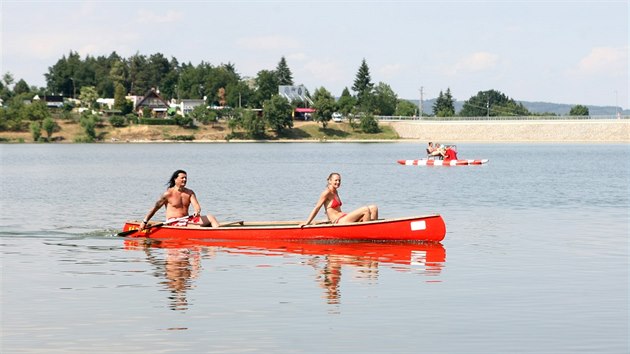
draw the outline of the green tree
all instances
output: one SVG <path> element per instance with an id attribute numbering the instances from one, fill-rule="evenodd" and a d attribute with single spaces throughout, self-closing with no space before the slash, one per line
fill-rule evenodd
<path id="1" fill-rule="evenodd" d="M 45 102 L 38 100 L 40 101 L 35 101 L 30 104 L 24 105 L 21 106 L 22 113 L 21 114 L 24 118 L 33 121 L 38 121 L 40 122 L 47 118 L 51 117 L 50 111 L 48 109 Z M 21 97 L 20 95 L 15 97 Z"/>
<path id="2" fill-rule="evenodd" d="M 10 72 L 6 72 L 2 77 L 2 81 L 6 87 L 8 87 L 12 85 L 15 81 L 14 82 L 14 77 Z"/>
<path id="3" fill-rule="evenodd" d="M 114 127 L 124 127 L 126 123 L 124 116 L 118 115 L 114 115 L 109 118 L 110 124 Z"/>
<path id="4" fill-rule="evenodd" d="M 127 68 L 125 64 L 123 59 L 114 52 L 110 56 L 110 65 L 109 78 L 113 83 L 116 88 L 119 84 L 125 87 L 127 75 Z"/>
<path id="5" fill-rule="evenodd" d="M 575 105 L 577 106 L 573 106 L 570 110 L 569 115 L 574 116 L 588 116 L 590 115 L 588 107 L 583 105 Z"/>
<path id="6" fill-rule="evenodd" d="M 433 114 L 437 117 L 451 117 L 455 115 L 454 100 L 450 91 L 448 87 L 446 93 L 440 92 L 433 106 Z"/>
<path id="7" fill-rule="evenodd" d="M 30 126 L 24 122 L 27 118 L 27 107 L 32 105 L 25 105 L 23 101 L 28 100 L 28 94 L 23 94 L 12 97 L 8 102 L 5 102 L 6 107 L 1 109 L 0 110 L 4 113 L 2 125 L 4 130 L 13 131 L 26 131 Z M 37 118 L 32 119 L 37 121 Z"/>
<path id="8" fill-rule="evenodd" d="M 93 86 L 85 86 L 81 87 L 81 92 L 79 98 L 83 104 L 85 106 L 89 108 L 93 108 L 98 98 L 98 94 L 95 87 Z"/>
<path id="9" fill-rule="evenodd" d="M 274 95 L 278 94 L 278 82 L 277 77 L 274 72 L 266 70 L 259 71 L 255 80 L 257 88 L 255 95 L 255 103 L 257 107 L 261 107 L 263 102 L 270 99 Z"/>
<path id="10" fill-rule="evenodd" d="M 80 125 L 83 127 L 87 137 L 86 141 L 90 142 L 95 141 L 97 137 L 96 134 L 97 117 L 96 117 L 92 114 L 84 114 L 80 119 Z"/>
<path id="11" fill-rule="evenodd" d="M 6 104 L 10 99 L 13 95 L 13 93 L 10 87 L 13 84 L 14 80 L 13 76 L 10 72 L 6 72 L 2 77 L 2 79 L 0 83 L 0 99 L 2 99 L 5 103 Z"/>
<path id="12" fill-rule="evenodd" d="M 356 75 L 352 89 L 356 93 L 357 101 L 357 105 L 362 109 L 366 111 L 370 110 L 372 91 L 374 85 L 371 81 L 371 78 L 368 65 L 367 64 L 364 57 Z"/>
<path id="13" fill-rule="evenodd" d="M 323 87 L 315 90 L 313 97 L 313 108 L 316 110 L 313 115 L 313 119 L 318 122 L 322 124 L 323 128 L 326 128 L 328 123 L 332 118 L 332 114 L 336 111 L 337 107 L 335 100 L 331 93 Z"/>
<path id="14" fill-rule="evenodd" d="M 270 100 L 265 101 L 263 109 L 263 117 L 270 128 L 275 131 L 278 135 L 282 133 L 284 129 L 293 127 L 293 121 L 291 117 L 292 112 L 292 108 L 288 100 L 278 94 L 272 96 Z"/>
<path id="15" fill-rule="evenodd" d="M 33 121 L 35 122 L 31 122 L 29 127 L 34 141 L 36 142 L 40 139 L 41 135 L 41 123 L 38 121 Z"/>
<path id="16" fill-rule="evenodd" d="M 57 123 L 50 117 L 48 117 L 43 120 L 42 124 L 42 128 L 43 128 L 47 135 L 47 139 L 49 142 L 51 138 L 53 133 L 58 127 Z"/>
<path id="17" fill-rule="evenodd" d="M 240 124 L 247 133 L 250 138 L 259 139 L 266 137 L 265 130 L 266 132 L 266 126 L 265 119 L 252 110 L 247 109 L 243 111 Z"/>
<path id="18" fill-rule="evenodd" d="M 249 107 L 252 99 L 254 95 L 254 91 L 248 86 L 246 82 L 242 81 L 237 82 L 228 84 L 225 89 L 226 93 L 226 97 L 227 105 L 231 107 Z"/>
<path id="19" fill-rule="evenodd" d="M 382 83 L 384 82 L 379 82 L 374 89 L 373 104 L 373 111 L 379 115 L 388 116 L 394 115 L 398 101 L 398 97 L 388 84 Z"/>
<path id="20" fill-rule="evenodd" d="M 83 64 L 78 53 L 71 50 L 67 57 L 65 55 L 60 59 L 53 66 L 48 68 L 48 73 L 44 74 L 47 84 L 48 89 L 52 92 L 60 94 L 67 97 L 74 97 L 76 89 L 80 87 L 80 82 L 77 82 L 78 78 L 77 75 L 80 71 L 80 66 Z"/>
<path id="21" fill-rule="evenodd" d="M 525 116 L 530 114 L 528 110 L 520 103 L 518 103 L 501 92 L 494 90 L 490 90 L 486 91 L 481 91 L 476 95 L 465 101 L 459 115 L 465 117 L 498 116 Z"/>
<path id="22" fill-rule="evenodd" d="M 342 92 L 342 93 L 337 102 L 337 105 L 340 112 L 345 116 L 347 116 L 352 110 L 356 105 L 356 100 L 350 93 L 350 92 L 346 86 Z"/>
<path id="23" fill-rule="evenodd" d="M 130 82 L 130 93 L 137 95 L 143 95 L 151 88 L 151 81 L 149 77 L 149 73 L 147 59 L 145 56 L 137 53 L 127 60 L 128 66 L 128 78 Z"/>
<path id="24" fill-rule="evenodd" d="M 150 55 L 147 61 L 146 73 L 146 77 L 149 85 L 148 89 L 152 87 L 159 88 L 163 91 L 168 74 L 177 69 L 172 66 L 168 59 L 163 56 L 160 52 Z"/>
<path id="25" fill-rule="evenodd" d="M 293 85 L 293 82 L 292 73 L 290 69 L 287 64 L 286 60 L 284 56 L 282 56 L 280 61 L 277 65 L 275 72 L 277 77 L 278 83 L 278 85 Z"/>
<path id="26" fill-rule="evenodd" d="M 407 116 L 409 117 L 414 116 L 418 108 L 416 105 L 407 100 L 401 99 L 399 99 L 397 104 L 395 114 L 393 115 L 400 116 Z"/>
<path id="27" fill-rule="evenodd" d="M 15 85 L 13 89 L 13 94 L 16 95 L 22 94 L 25 93 L 30 93 L 31 91 L 30 87 L 29 86 L 24 79 L 20 79 Z"/>
<path id="28" fill-rule="evenodd" d="M 9 131 L 12 123 L 8 118 L 7 111 L 6 109 L 1 109 L 0 107 L 0 131 Z"/>
<path id="29" fill-rule="evenodd" d="M 212 123 L 217 121 L 217 116 L 216 112 L 209 110 L 205 104 L 203 105 L 199 105 L 193 108 L 189 115 L 192 118 L 205 125 Z"/>
<path id="30" fill-rule="evenodd" d="M 371 114 L 366 114 L 361 116 L 360 121 L 360 126 L 361 130 L 365 133 L 372 134 L 380 132 L 380 128 L 377 121 L 373 115 Z"/>
<path id="31" fill-rule="evenodd" d="M 131 113 L 133 109 L 133 102 L 126 99 L 126 90 L 122 83 L 117 83 L 116 86 L 114 96 L 114 102 L 113 109 L 120 110 L 122 115 L 125 115 Z"/>

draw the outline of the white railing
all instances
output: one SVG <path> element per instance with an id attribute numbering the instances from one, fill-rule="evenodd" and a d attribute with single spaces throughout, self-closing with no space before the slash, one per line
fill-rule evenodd
<path id="1" fill-rule="evenodd" d="M 421 117 L 397 116 L 375 116 L 376 119 L 380 121 L 429 121 L 436 122 L 459 121 L 485 121 L 508 120 L 525 120 L 529 121 L 534 120 L 576 120 L 599 119 L 630 119 L 630 115 L 625 115 L 618 117 L 614 115 L 598 115 L 596 116 L 518 116 L 470 117 L 429 117 L 425 116 Z"/>

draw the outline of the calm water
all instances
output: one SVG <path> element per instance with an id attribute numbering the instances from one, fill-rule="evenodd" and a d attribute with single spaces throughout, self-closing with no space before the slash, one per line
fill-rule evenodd
<path id="1" fill-rule="evenodd" d="M 418 158 L 425 144 L 399 143 L 261 143 L 257 144 L 1 145 L 1 273 L 1 353 L 112 353 L 629 353 L 628 295 L 630 149 L 628 145 L 458 144 L 460 158 L 490 158 L 486 166 L 435 167 L 399 166 L 395 160 Z M 426 245 L 368 244 L 222 244 L 210 241 L 193 245 L 133 243 L 117 237 L 125 219 L 142 217 L 162 192 L 171 172 L 184 168 L 205 212 L 211 212 L 221 221 L 306 219 L 332 170 L 342 173 L 341 195 L 346 210 L 377 202 L 384 218 L 440 213 L 447 224 L 447 236 L 441 244 Z"/>

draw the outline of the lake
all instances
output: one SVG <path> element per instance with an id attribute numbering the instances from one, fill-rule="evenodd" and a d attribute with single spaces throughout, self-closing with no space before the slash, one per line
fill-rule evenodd
<path id="1" fill-rule="evenodd" d="M 628 305 L 630 202 L 630 145 L 622 144 L 458 144 L 459 158 L 490 159 L 487 165 L 450 167 L 402 166 L 395 161 L 422 157 L 426 143 L 240 143 L 122 144 L 0 144 L 2 212 L 0 218 L 2 242 L 1 353 L 393 353 L 629 353 Z M 439 213 L 447 224 L 447 237 L 438 244 L 353 244 L 221 243 L 211 240 L 189 245 L 147 243 L 117 237 L 125 220 L 142 218 L 164 190 L 171 173 L 178 168 L 188 171 L 188 187 L 195 191 L 205 213 L 212 213 L 221 221 L 306 219 L 332 171 L 342 173 L 340 192 L 345 212 L 369 203 L 379 204 L 381 219 Z M 164 220 L 162 211 L 153 220 Z"/>

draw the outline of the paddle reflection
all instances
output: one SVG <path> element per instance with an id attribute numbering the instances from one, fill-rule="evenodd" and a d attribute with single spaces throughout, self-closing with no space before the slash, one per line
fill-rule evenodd
<path id="1" fill-rule="evenodd" d="M 206 240 L 169 240 L 129 239 L 124 241 L 127 249 L 144 250 L 150 263 L 156 267 L 155 276 L 164 279 L 162 283 L 169 292 L 170 307 L 175 310 L 185 310 L 188 306 L 186 293 L 201 270 L 202 253 L 206 260 L 209 252 L 218 254 L 223 253 L 261 256 L 294 255 L 302 255 L 308 257 L 304 263 L 315 270 L 317 282 L 324 292 L 323 297 L 328 304 L 339 304 L 341 297 L 340 286 L 343 275 L 370 282 L 378 280 L 379 267 L 388 267 L 396 270 L 417 272 L 427 276 L 437 276 L 444 266 L 446 257 L 444 248 L 441 243 L 337 242 L 274 241 Z M 161 253 L 165 255 L 162 261 L 156 256 L 156 249 L 161 249 Z"/>

